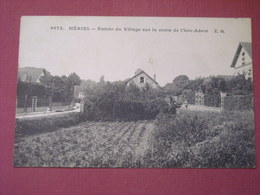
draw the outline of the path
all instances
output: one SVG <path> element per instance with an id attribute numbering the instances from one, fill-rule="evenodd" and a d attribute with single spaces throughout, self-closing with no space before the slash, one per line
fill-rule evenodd
<path id="1" fill-rule="evenodd" d="M 54 111 L 38 112 L 24 113 L 16 114 L 16 118 L 18 119 L 29 118 L 41 117 L 48 116 L 57 115 L 71 113 L 76 112 L 80 112 L 80 108 L 76 108 L 78 109 L 65 111 L 59 112 Z"/>

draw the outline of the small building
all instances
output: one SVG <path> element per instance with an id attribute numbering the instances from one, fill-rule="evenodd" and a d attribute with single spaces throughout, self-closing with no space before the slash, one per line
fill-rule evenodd
<path id="1" fill-rule="evenodd" d="M 30 83 L 40 83 L 40 78 L 43 76 L 50 75 L 50 73 L 43 68 L 27 67 L 21 67 L 23 68 L 18 68 L 18 81 L 20 81 Z"/>
<path id="2" fill-rule="evenodd" d="M 151 87 L 152 88 L 156 88 L 160 87 L 156 80 L 156 76 L 155 74 L 153 78 L 147 74 L 147 73 L 140 69 L 136 69 L 138 70 L 136 71 L 134 76 L 126 81 L 127 88 L 128 87 L 132 84 L 133 84 L 139 87 L 139 88 L 143 88 L 147 86 L 147 85 Z"/>
<path id="3" fill-rule="evenodd" d="M 235 76 L 240 75 L 244 75 L 246 79 L 250 78 L 251 80 L 253 79 L 252 60 L 252 43 L 248 42 L 240 42 L 237 49 L 231 65 L 232 68 L 234 68 L 234 74 Z"/>
<path id="4" fill-rule="evenodd" d="M 82 86 L 74 86 L 74 98 L 77 99 L 81 100 L 85 98 L 84 88 L 83 90 Z"/>
<path id="5" fill-rule="evenodd" d="M 205 94 L 200 90 L 198 91 L 196 91 L 195 94 L 195 105 L 204 106 L 205 102 L 204 100 Z"/>

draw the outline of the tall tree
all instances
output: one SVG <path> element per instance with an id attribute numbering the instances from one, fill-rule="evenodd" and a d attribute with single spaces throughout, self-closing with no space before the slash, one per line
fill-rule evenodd
<path id="1" fill-rule="evenodd" d="M 80 85 L 81 81 L 80 77 L 75 73 L 74 72 L 72 73 L 67 77 L 66 76 L 62 76 L 62 78 L 65 84 L 66 92 L 67 102 L 68 100 L 69 106 L 70 106 L 74 98 L 74 87 Z"/>

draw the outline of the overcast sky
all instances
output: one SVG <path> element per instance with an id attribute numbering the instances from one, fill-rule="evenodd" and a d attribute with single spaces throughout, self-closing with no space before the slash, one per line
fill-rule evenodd
<path id="1" fill-rule="evenodd" d="M 156 74 L 157 80 L 162 87 L 173 80 L 177 75 L 184 74 L 191 79 L 202 76 L 217 75 L 233 75 L 233 70 L 230 66 L 236 50 L 240 41 L 247 42 L 251 42 L 251 19 L 187 18 L 121 17 L 42 17 L 37 16 L 31 17 L 27 16 L 22 18 L 20 39 L 19 62 L 19 67 L 34 67 L 45 68 L 53 75 L 67 75 L 73 72 L 77 74 L 83 79 L 89 79 L 98 81 L 103 74 L 106 81 L 124 80 L 134 75 L 134 71 L 138 68 L 142 69 L 152 76 Z M 92 30 L 69 30 L 69 27 L 88 27 Z M 62 26 L 63 30 L 51 30 L 52 26 Z M 139 32 L 133 31 L 125 31 L 124 28 L 135 28 Z M 172 32 L 158 32 L 160 29 L 170 29 Z M 214 33 L 215 29 L 219 32 L 221 29 L 226 33 Z M 205 31 L 209 32 L 194 32 L 195 29 Z M 107 28 L 106 30 L 98 30 L 98 27 Z M 181 29 L 192 30 L 192 32 L 185 32 Z M 121 31 L 115 31 L 117 27 L 121 28 Z M 150 29 L 150 31 L 142 31 L 142 29 Z M 152 31 L 152 27 L 158 31 Z M 179 31 L 173 33 L 174 29 Z"/>

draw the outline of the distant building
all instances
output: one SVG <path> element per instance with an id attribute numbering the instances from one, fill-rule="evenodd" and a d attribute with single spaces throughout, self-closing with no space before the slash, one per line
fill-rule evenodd
<path id="1" fill-rule="evenodd" d="M 252 61 L 252 44 L 249 42 L 240 42 L 237 49 L 231 65 L 232 68 L 234 68 L 234 75 L 245 75 L 246 80 L 247 79 L 249 78 L 251 79 L 253 78 Z"/>
<path id="2" fill-rule="evenodd" d="M 195 105 L 204 106 L 205 102 L 204 101 L 205 94 L 200 90 L 199 91 L 195 91 Z"/>
<path id="3" fill-rule="evenodd" d="M 138 70 L 136 71 L 134 76 L 126 81 L 127 87 L 131 85 L 132 84 L 133 84 L 139 87 L 140 88 L 142 88 L 148 85 L 152 88 L 158 88 L 159 86 L 159 85 L 156 80 L 156 75 L 154 75 L 154 78 L 150 77 L 147 73 L 140 69 L 136 69 Z"/>
<path id="4" fill-rule="evenodd" d="M 74 86 L 74 98 L 81 100 L 85 98 L 85 95 L 84 90 L 82 86 Z"/>
<path id="5" fill-rule="evenodd" d="M 40 82 L 40 78 L 43 76 L 50 75 L 50 73 L 44 69 L 43 68 L 27 67 L 21 67 L 23 68 L 18 68 L 18 81 L 26 82 L 31 83 L 38 83 Z"/>

